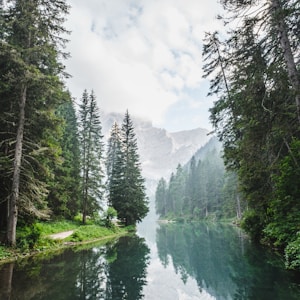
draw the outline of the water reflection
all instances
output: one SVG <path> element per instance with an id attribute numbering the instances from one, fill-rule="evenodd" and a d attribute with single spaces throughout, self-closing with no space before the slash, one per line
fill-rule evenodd
<path id="1" fill-rule="evenodd" d="M 90 245 L 86 248 L 69 249 L 56 256 L 41 259 L 33 258 L 22 260 L 15 264 L 8 264 L 0 266 L 0 299 L 45 300 L 97 299 L 116 300 L 121 299 L 136 300 L 140 299 L 151 300 L 233 299 L 252 300 L 300 299 L 300 287 L 293 275 L 283 269 L 282 261 L 277 257 L 263 249 L 253 244 L 237 229 L 231 226 L 198 224 L 168 224 L 157 227 L 155 236 L 155 227 L 148 224 L 144 229 L 145 239 L 136 235 L 124 237 L 107 245 Z M 138 233 L 142 234 L 143 230 Z"/>
<path id="2" fill-rule="evenodd" d="M 146 283 L 146 267 L 149 262 L 149 255 L 150 251 L 143 239 L 136 236 L 133 237 L 125 237 L 119 240 L 116 246 L 110 248 L 108 252 L 110 260 L 108 271 L 109 274 L 108 279 L 106 298 L 111 300 L 118 299 L 143 299 L 143 287 Z"/>
<path id="3" fill-rule="evenodd" d="M 137 300 L 143 297 L 142 293 L 143 287 L 146 281 L 146 270 L 149 259 L 149 250 L 143 238 L 135 236 L 130 237 L 122 237 L 117 242 L 104 246 L 100 246 L 87 249 L 69 249 L 60 254 L 46 260 L 33 259 L 23 260 L 16 264 L 7 264 L 0 267 L 0 299 L 19 299 L 34 300 L 41 299 L 45 300 L 74 299 L 128 299 Z"/>
<path id="4" fill-rule="evenodd" d="M 295 283 L 295 279 L 291 273 L 286 272 L 283 268 L 282 261 L 278 258 L 265 250 L 251 244 L 249 240 L 243 236 L 242 232 L 231 226 L 196 224 L 170 224 L 168 225 L 161 225 L 157 230 L 157 241 L 158 255 L 162 264 L 166 267 L 172 264 L 176 273 L 180 275 L 183 282 L 186 282 L 189 277 L 195 278 L 200 291 L 204 290 L 216 299 L 273 299 L 299 299 L 300 293 L 299 284 Z"/>

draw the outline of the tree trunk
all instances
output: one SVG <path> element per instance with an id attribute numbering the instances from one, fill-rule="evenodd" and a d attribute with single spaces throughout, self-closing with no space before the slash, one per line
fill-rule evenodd
<path id="1" fill-rule="evenodd" d="M 18 214 L 19 191 L 20 185 L 20 178 L 22 158 L 23 141 L 25 118 L 25 109 L 27 90 L 27 86 L 25 85 L 21 87 L 21 92 L 19 106 L 19 120 L 17 132 L 15 150 L 13 171 L 12 186 L 11 194 L 9 202 L 9 210 L 8 208 L 9 213 L 8 220 L 7 237 L 7 241 L 8 245 L 12 246 L 16 246 L 16 230 Z"/>
<path id="2" fill-rule="evenodd" d="M 300 79 L 298 74 L 296 65 L 294 57 L 292 51 L 290 42 L 288 36 L 286 24 L 283 18 L 280 4 L 278 0 L 272 0 L 271 4 L 273 13 L 274 22 L 277 26 L 278 34 L 285 61 L 287 68 L 288 75 L 292 86 L 295 92 L 295 99 L 297 111 L 298 122 L 300 123 Z"/>
<path id="3" fill-rule="evenodd" d="M 85 224 L 86 224 L 87 212 L 88 193 L 88 168 L 85 173 L 84 180 L 84 190 L 83 201 L 82 218 L 82 223 Z"/>
<path id="4" fill-rule="evenodd" d="M 236 199 L 237 203 L 236 201 L 237 206 L 236 209 L 237 215 L 237 219 L 240 220 L 242 216 L 241 210 L 240 199 L 239 195 L 237 193 Z"/>

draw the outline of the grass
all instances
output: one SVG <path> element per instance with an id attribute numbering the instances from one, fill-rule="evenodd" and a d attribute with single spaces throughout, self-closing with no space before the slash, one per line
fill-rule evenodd
<path id="1" fill-rule="evenodd" d="M 99 238 L 118 234 L 119 233 L 124 232 L 124 229 L 116 228 L 108 228 L 100 226 L 94 224 L 92 225 L 83 225 L 79 226 L 71 236 L 65 239 L 67 241 L 78 242 L 87 241 L 85 240 L 91 241 Z"/>
<path id="2" fill-rule="evenodd" d="M 34 246 L 28 246 L 29 237 L 23 236 L 23 241 L 27 242 L 21 247 L 12 249 L 0 244 L 0 263 L 3 262 L 9 261 L 18 257 L 22 257 L 38 253 L 42 253 L 56 251 L 70 245 L 74 245 L 82 243 L 90 243 L 101 239 L 117 237 L 128 233 L 131 229 L 115 227 L 109 228 L 95 224 L 91 224 L 92 222 L 86 225 L 82 225 L 77 221 L 70 221 L 62 220 L 64 221 L 44 222 L 40 222 L 37 224 L 40 231 L 39 238 L 35 241 Z M 70 230 L 74 231 L 72 235 L 62 240 L 53 240 L 49 235 Z"/>
<path id="3" fill-rule="evenodd" d="M 41 232 L 42 236 L 46 236 L 48 235 L 66 231 L 73 230 L 74 230 L 80 226 L 80 225 L 77 221 L 73 221 L 63 220 L 64 221 L 46 222 L 40 222 L 38 223 L 40 228 L 41 228 Z"/>

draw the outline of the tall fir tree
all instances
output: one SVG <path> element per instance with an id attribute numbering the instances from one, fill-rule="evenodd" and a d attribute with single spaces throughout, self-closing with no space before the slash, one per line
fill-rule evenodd
<path id="1" fill-rule="evenodd" d="M 55 109 L 62 100 L 60 96 L 63 86 L 61 79 L 64 67 L 59 60 L 66 55 L 60 51 L 66 40 L 62 37 L 67 31 L 63 28 L 64 17 L 69 8 L 64 1 L 13 0 L 7 5 L 1 7 L 0 56 L 0 96 L 1 114 L 0 119 L 2 131 L 0 148 L 1 156 L 1 180 L 3 184 L 1 188 L 1 197 L 5 201 L 0 205 L 4 210 L 2 225 L 7 233 L 7 243 L 14 246 L 16 242 L 16 228 L 18 217 L 27 215 L 26 222 L 36 216 L 41 217 L 46 215 L 47 178 L 52 174 L 48 163 L 51 155 L 52 160 L 57 158 L 59 146 L 56 137 L 58 133 L 58 120 L 55 115 Z"/>
<path id="2" fill-rule="evenodd" d="M 127 111 L 124 118 L 121 130 L 121 146 L 116 155 L 116 163 L 111 173 L 110 200 L 112 205 L 116 210 L 118 214 L 118 218 L 126 225 L 134 225 L 145 217 L 149 209 L 145 191 L 144 178 L 142 177 L 140 164 L 136 137 L 134 131 L 134 127 L 128 111 Z"/>
<path id="3" fill-rule="evenodd" d="M 82 220 L 83 224 L 86 224 L 87 215 L 93 215 L 101 209 L 100 202 L 102 201 L 103 191 L 103 186 L 102 181 L 104 176 L 103 173 L 103 144 L 102 127 L 100 119 L 100 115 L 96 100 L 93 90 L 90 95 L 85 89 L 82 96 L 79 112 L 79 132 L 81 156 L 81 169 L 82 183 L 81 188 L 82 202 L 81 200 Z"/>
<path id="4" fill-rule="evenodd" d="M 161 178 L 158 183 L 155 194 L 155 206 L 156 212 L 159 216 L 164 217 L 166 216 L 166 209 L 167 191 L 167 183 L 165 179 L 163 178 Z"/>
<path id="5" fill-rule="evenodd" d="M 107 183 L 106 183 L 108 195 L 108 203 L 110 207 L 112 204 L 113 193 L 114 193 L 113 185 L 118 182 L 118 178 L 114 178 L 117 176 L 116 169 L 117 163 L 121 161 L 118 157 L 121 153 L 121 132 L 118 124 L 115 122 L 112 127 L 110 132 L 110 136 L 108 140 L 107 152 L 106 159 L 106 169 Z"/>
<path id="6" fill-rule="evenodd" d="M 47 198 L 48 204 L 54 217 L 63 217 L 71 220 L 79 211 L 80 205 L 80 155 L 78 131 L 78 127 L 75 109 L 69 94 L 65 95 L 69 100 L 58 108 L 57 114 L 63 121 L 61 127 L 62 132 L 60 141 L 61 150 L 60 161 L 53 166 L 54 171 L 54 175 L 51 181 L 48 183 L 49 187 L 49 194 Z"/>

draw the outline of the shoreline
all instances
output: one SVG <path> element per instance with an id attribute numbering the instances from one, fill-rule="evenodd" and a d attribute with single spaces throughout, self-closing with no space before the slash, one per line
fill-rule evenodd
<path id="1" fill-rule="evenodd" d="M 123 236 L 130 234 L 129 230 L 124 232 L 118 232 L 118 233 L 106 236 L 102 236 L 94 239 L 75 242 L 71 241 L 64 241 L 64 239 L 59 239 L 59 242 L 51 247 L 43 249 L 44 250 L 34 250 L 27 252 L 18 252 L 18 249 L 15 249 L 7 248 L 9 253 L 11 253 L 11 256 L 1 259 L 0 260 L 0 267 L 5 264 L 17 262 L 19 260 L 26 259 L 32 257 L 45 255 L 45 256 L 59 251 L 66 250 L 64 249 L 85 245 L 101 242 L 101 241 L 105 243 L 111 240 L 117 239 Z"/>

